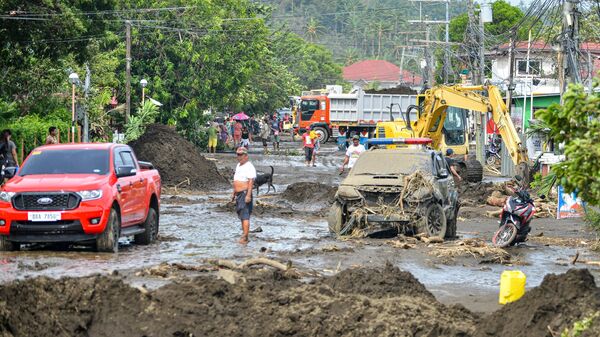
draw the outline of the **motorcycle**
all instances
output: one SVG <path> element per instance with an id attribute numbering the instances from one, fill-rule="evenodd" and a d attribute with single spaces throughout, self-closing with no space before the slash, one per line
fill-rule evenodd
<path id="1" fill-rule="evenodd" d="M 531 198 L 529 193 L 522 183 L 522 177 L 516 175 L 515 179 L 518 183 L 518 187 L 514 191 L 515 195 L 507 198 L 500 216 L 500 224 L 499 228 L 492 238 L 492 243 L 498 247 L 508 247 L 527 240 L 527 236 L 531 229 L 530 222 L 536 212 L 533 200 Z"/>
<path id="2" fill-rule="evenodd" d="M 490 141 L 489 145 L 487 146 L 486 153 L 486 163 L 489 165 L 493 165 L 500 161 L 501 159 L 500 153 L 501 149 L 500 142 L 501 144 L 501 140 L 497 138 L 493 139 L 495 140 Z"/>

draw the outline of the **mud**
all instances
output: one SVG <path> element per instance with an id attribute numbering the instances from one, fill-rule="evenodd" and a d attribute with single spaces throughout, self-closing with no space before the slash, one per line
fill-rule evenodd
<path id="1" fill-rule="evenodd" d="M 573 269 L 564 274 L 546 276 L 541 285 L 528 291 L 521 299 L 483 317 L 473 313 L 461 306 L 442 304 L 411 274 L 388 264 L 384 267 L 348 269 L 330 277 L 318 277 L 307 283 L 270 269 L 256 269 L 237 272 L 225 270 L 192 278 L 183 277 L 152 291 L 143 286 L 130 287 L 120 275 L 54 279 L 43 277 L 0 285 L 0 337 L 29 336 L 316 336 L 469 336 L 526 337 L 558 336 L 565 329 L 600 310 L 600 291 L 588 269 Z M 590 328 L 579 336 L 597 336 L 600 331 L 600 319 L 596 319 Z M 195 266 L 164 264 L 150 274 L 163 271 L 159 268 L 193 270 Z"/>
<path id="2" fill-rule="evenodd" d="M 296 183 L 290 184 L 282 194 L 282 198 L 293 202 L 302 203 L 306 202 L 315 203 L 326 201 L 332 203 L 338 188 L 315 182 L 298 182 Z"/>
<path id="3" fill-rule="evenodd" d="M 593 277 L 587 269 L 573 269 L 562 275 L 549 274 L 545 277 L 541 285 L 529 291 L 519 300 L 506 306 L 483 319 L 477 329 L 475 336 L 540 337 L 551 336 L 550 332 L 555 332 L 557 336 L 567 328 L 571 328 L 574 322 L 578 321 L 600 310 L 600 290 L 596 285 Z M 600 322 L 596 322 L 594 331 L 588 331 L 588 336 L 600 336 Z"/>
<path id="4" fill-rule="evenodd" d="M 225 187 L 228 182 L 219 172 L 215 164 L 203 157 L 195 146 L 177 133 L 174 128 L 165 125 L 157 124 L 153 124 L 148 126 L 145 133 L 137 140 L 129 144 L 134 150 L 139 160 L 152 162 L 160 173 L 164 185 L 169 186 L 176 186 L 179 188 L 189 188 L 197 190 L 205 190 Z"/>
<path id="5" fill-rule="evenodd" d="M 503 188 L 501 184 L 497 184 L 490 182 L 471 183 L 467 182 L 463 182 L 457 185 L 457 187 L 461 201 L 461 205 L 468 206 L 485 205 L 488 197 L 492 195 L 493 191 L 502 190 Z"/>
<path id="6" fill-rule="evenodd" d="M 467 336 L 473 332 L 476 316 L 462 308 L 446 306 L 438 302 L 411 276 L 394 268 L 355 271 L 307 284 L 272 271 L 255 271 L 236 275 L 239 284 L 232 284 L 208 275 L 167 285 L 153 291 L 142 288 L 136 289 L 125 284 L 122 279 L 111 277 L 65 278 L 58 280 L 42 278 L 0 286 L 0 336 L 155 336 L 362 336 L 366 335 L 439 336 Z M 375 281 L 369 289 L 349 286 L 350 277 L 358 276 L 365 280 Z M 373 272 L 380 273 L 374 277 L 368 277 Z"/>

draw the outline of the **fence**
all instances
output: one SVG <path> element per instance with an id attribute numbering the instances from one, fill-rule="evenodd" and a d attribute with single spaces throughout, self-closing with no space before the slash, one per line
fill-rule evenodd
<path id="1" fill-rule="evenodd" d="M 28 154 L 34 149 L 41 145 L 45 145 L 46 138 L 48 134 L 45 131 L 44 133 L 38 132 L 40 133 L 29 134 L 27 138 L 26 136 L 17 134 L 13 140 L 17 148 L 17 155 L 19 159 L 19 163 L 22 163 Z M 71 142 L 71 131 L 69 127 L 66 133 L 66 138 L 61 137 L 61 132 L 59 127 L 57 137 L 59 143 L 67 143 Z M 82 131 L 80 126 L 77 126 L 75 138 L 75 142 L 81 142 L 82 136 Z"/>

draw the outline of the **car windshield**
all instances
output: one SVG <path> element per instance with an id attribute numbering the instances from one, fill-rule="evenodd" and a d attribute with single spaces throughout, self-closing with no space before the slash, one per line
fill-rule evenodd
<path id="1" fill-rule="evenodd" d="M 109 150 L 85 149 L 80 150 L 34 150 L 30 155 L 19 172 L 19 176 L 46 174 L 91 174 L 104 175 L 109 173 Z"/>
<path id="2" fill-rule="evenodd" d="M 368 151 L 361 154 L 351 172 L 351 175 L 407 175 L 413 173 L 418 169 L 425 170 L 430 170 L 428 164 L 430 160 L 425 154 L 406 153 L 402 153 L 394 151 Z"/>

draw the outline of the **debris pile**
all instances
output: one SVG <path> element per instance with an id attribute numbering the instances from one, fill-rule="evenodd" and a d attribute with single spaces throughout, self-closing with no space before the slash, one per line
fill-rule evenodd
<path id="1" fill-rule="evenodd" d="M 382 268 L 359 268 L 345 270 L 331 277 L 316 277 L 308 283 L 286 275 L 287 266 L 269 260 L 268 267 L 260 269 L 244 268 L 250 261 L 240 264 L 219 260 L 212 267 L 202 266 L 200 275 L 192 279 L 182 278 L 155 290 L 127 285 L 120 276 L 100 276 L 54 279 L 43 277 L 0 285 L 0 336 L 140 336 L 357 336 L 370 335 L 385 336 L 526 337 L 559 336 L 585 319 L 589 326 L 577 335 L 583 337 L 599 336 L 600 331 L 600 293 L 591 274 L 586 269 L 573 269 L 563 275 L 547 275 L 541 285 L 528 291 L 522 298 L 485 317 L 480 317 L 459 305 L 447 306 L 442 304 L 412 275 L 388 264 Z M 196 270 L 195 266 L 166 264 L 148 272 L 159 277 L 168 276 L 172 270 Z M 217 265 L 226 266 L 213 273 L 201 273 Z M 264 264 L 264 259 L 253 259 L 254 263 Z"/>
<path id="2" fill-rule="evenodd" d="M 316 182 L 297 182 L 287 186 L 286 190 L 280 195 L 285 199 L 294 202 L 300 203 L 307 202 L 313 203 L 326 201 L 327 202 L 332 202 L 335 196 L 337 188 Z"/>
<path id="3" fill-rule="evenodd" d="M 483 239 L 465 239 L 449 245 L 442 245 L 436 246 L 428 253 L 439 258 L 443 258 L 452 259 L 458 257 L 471 256 L 476 259 L 480 259 L 480 263 L 488 263 L 509 264 L 515 261 L 511 261 L 511 254 L 504 249 L 487 244 Z"/>
<path id="4" fill-rule="evenodd" d="M 215 164 L 202 156 L 194 145 L 178 134 L 174 128 L 160 124 L 152 124 L 147 127 L 145 133 L 138 139 L 129 144 L 135 152 L 139 160 L 151 162 L 158 170 L 161 176 L 163 184 L 168 187 L 187 188 L 202 190 L 206 190 L 225 187 L 228 182 L 219 172 Z"/>
<path id="5" fill-rule="evenodd" d="M 541 285 L 528 291 L 521 299 L 505 306 L 482 320 L 477 329 L 475 336 L 479 337 L 488 336 L 533 337 L 561 336 L 565 329 L 571 329 L 575 323 L 593 315 L 600 310 L 600 290 L 596 285 L 593 277 L 587 269 L 571 269 L 567 273 L 559 275 L 550 274 L 545 277 Z M 578 336 L 600 336 L 600 319 L 597 318 L 589 329 Z"/>

